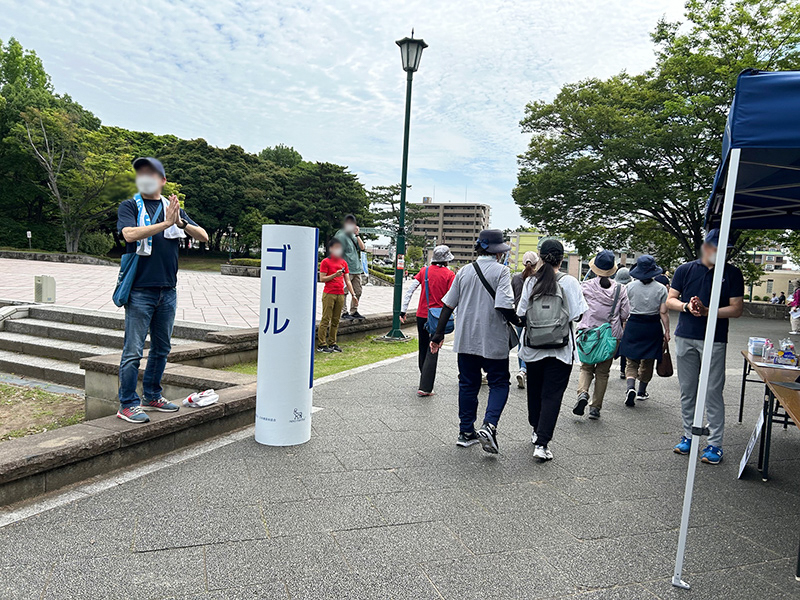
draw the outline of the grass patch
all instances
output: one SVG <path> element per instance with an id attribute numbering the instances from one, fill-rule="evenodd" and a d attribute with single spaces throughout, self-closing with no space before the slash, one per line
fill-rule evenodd
<path id="1" fill-rule="evenodd" d="M 179 268 L 185 270 L 212 272 L 220 273 L 220 265 L 227 262 L 227 256 L 223 259 L 218 257 L 180 256 L 179 259 Z"/>
<path id="2" fill-rule="evenodd" d="M 0 382 L 0 442 L 78 423 L 84 421 L 84 402 L 82 397 L 76 395 L 51 393 L 38 388 L 19 386 Z"/>
<path id="3" fill-rule="evenodd" d="M 325 353 L 317 352 L 315 356 L 314 377 L 315 379 L 394 357 L 418 351 L 418 340 L 414 338 L 408 342 L 383 343 L 374 341 L 377 336 L 368 336 L 359 340 L 343 341 L 339 344 L 343 351 L 342 353 Z M 257 375 L 257 362 L 235 364 L 224 370 L 232 371 L 252 375 Z"/>

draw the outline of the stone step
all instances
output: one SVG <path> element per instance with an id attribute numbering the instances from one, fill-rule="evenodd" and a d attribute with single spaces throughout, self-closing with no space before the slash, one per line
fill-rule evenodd
<path id="1" fill-rule="evenodd" d="M 4 321 L 4 330 L 8 332 L 43 338 L 51 340 L 62 340 L 97 346 L 119 349 L 123 348 L 124 332 L 120 330 L 114 330 L 96 326 L 37 319 L 32 317 L 22 319 L 12 319 Z M 172 342 L 173 346 L 182 344 L 195 343 L 195 340 L 173 337 Z M 144 347 L 149 348 L 149 340 Z"/>
<path id="2" fill-rule="evenodd" d="M 18 353 L 0 349 L 0 371 L 17 375 L 61 384 L 84 389 L 84 372 L 77 364 L 66 361 Z"/>
<path id="3" fill-rule="evenodd" d="M 57 305 L 29 305 L 29 316 L 34 319 L 70 324 L 90 326 L 119 331 L 124 330 L 124 312 L 112 312 Z M 209 332 L 237 329 L 230 326 L 175 320 L 172 336 L 198 341 L 203 341 Z"/>
<path id="4" fill-rule="evenodd" d="M 120 352 L 118 348 L 51 338 L 47 339 L 41 337 L 7 331 L 0 331 L 0 350 L 5 350 L 35 356 L 50 358 L 72 362 L 78 364 L 81 358 L 115 353 Z"/>

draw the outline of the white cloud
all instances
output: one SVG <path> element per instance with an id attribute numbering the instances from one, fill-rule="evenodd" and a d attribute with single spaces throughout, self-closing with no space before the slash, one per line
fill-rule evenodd
<path id="1" fill-rule="evenodd" d="M 410 170 L 413 198 L 435 194 L 438 201 L 470 199 L 493 205 L 493 225 L 510 228 L 522 222 L 510 196 L 516 177 L 516 157 L 526 146 L 518 125 L 527 101 L 551 98 L 563 83 L 587 77 L 605 77 L 624 69 L 636 73 L 654 62 L 649 34 L 663 13 L 672 19 L 680 16 L 683 0 L 560 0 L 471 0 L 387 2 L 383 0 L 235 0 L 140 0 L 136 2 L 96 0 L 5 0 L 0 18 L 0 40 L 14 36 L 41 56 L 59 92 L 68 93 L 108 124 L 204 139 L 216 145 L 238 144 L 253 152 L 277 143 L 291 144 L 307 158 L 348 164 L 369 185 L 399 182 L 405 76 L 394 40 L 409 34 L 412 25 L 429 44 L 414 82 Z"/>

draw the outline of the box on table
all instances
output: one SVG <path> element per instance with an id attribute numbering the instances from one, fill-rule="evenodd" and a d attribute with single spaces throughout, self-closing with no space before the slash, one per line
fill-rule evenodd
<path id="1" fill-rule="evenodd" d="M 766 338 L 756 337 L 750 337 L 748 343 L 748 351 L 751 355 L 760 356 L 762 355 L 764 346 L 767 340 Z"/>

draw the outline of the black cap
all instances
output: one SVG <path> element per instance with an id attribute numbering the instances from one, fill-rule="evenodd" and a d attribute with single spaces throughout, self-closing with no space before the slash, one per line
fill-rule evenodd
<path id="1" fill-rule="evenodd" d="M 352 221 L 352 222 L 357 224 L 357 220 L 354 214 L 348 214 L 344 217 L 343 221 Z"/>
<path id="2" fill-rule="evenodd" d="M 159 160 L 152 157 L 139 157 L 134 160 L 132 164 L 134 170 L 138 170 L 140 168 L 144 166 L 148 166 L 157 172 L 164 178 L 166 179 L 165 170 L 162 164 Z"/>

